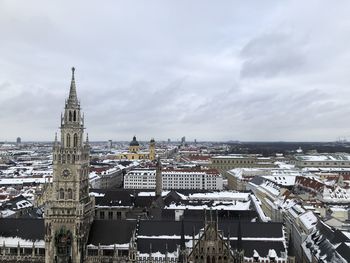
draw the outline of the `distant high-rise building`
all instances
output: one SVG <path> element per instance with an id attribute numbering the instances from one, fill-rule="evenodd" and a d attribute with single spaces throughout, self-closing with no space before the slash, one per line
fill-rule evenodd
<path id="1" fill-rule="evenodd" d="M 172 142 L 171 141 L 170 137 L 169 139 L 168 137 L 168 143 Z"/>
<path id="2" fill-rule="evenodd" d="M 184 135 L 181 139 L 181 143 L 184 144 L 185 144 L 186 140 L 186 137 Z"/>
<path id="3" fill-rule="evenodd" d="M 111 139 L 110 141 L 109 139 L 108 144 L 109 149 L 112 149 L 113 145 L 113 141 Z"/>
<path id="4" fill-rule="evenodd" d="M 17 137 L 16 142 L 17 144 L 21 144 L 21 138 L 19 137 Z"/>

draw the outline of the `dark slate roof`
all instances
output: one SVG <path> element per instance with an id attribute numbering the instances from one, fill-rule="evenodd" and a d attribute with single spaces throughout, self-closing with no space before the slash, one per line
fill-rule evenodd
<path id="1" fill-rule="evenodd" d="M 250 210 L 217 210 L 218 214 L 219 220 L 238 220 L 240 217 L 242 221 L 252 221 L 252 220 L 257 218 L 258 216 L 256 211 Z M 196 221 L 201 219 L 204 220 L 204 215 L 205 211 L 204 210 L 194 209 L 185 209 L 183 214 L 183 218 L 186 220 L 192 220 Z M 161 214 L 161 218 L 164 220 L 171 219 L 175 220 L 175 209 L 162 209 Z M 214 217 L 216 216 L 216 212 L 214 212 L 215 216 Z M 207 213 L 208 215 L 208 210 Z"/>
<path id="2" fill-rule="evenodd" d="M 350 262 L 349 250 L 340 245 L 345 243 L 350 242 L 350 239 L 339 230 L 335 230 L 329 227 L 320 220 L 316 226 L 316 230 L 311 235 L 312 242 L 307 240 L 306 244 L 306 248 L 310 249 L 311 253 L 315 253 L 317 249 L 321 252 L 318 253 L 320 257 L 325 256 L 327 257 L 324 259 L 330 262 L 339 256 L 335 253 L 337 253 Z M 337 247 L 337 249 L 334 248 Z"/>
<path id="3" fill-rule="evenodd" d="M 182 199 L 181 197 L 176 191 L 172 190 L 164 197 L 164 204 L 167 206 L 171 204 L 171 203 L 175 203 L 181 201 Z"/>
<path id="4" fill-rule="evenodd" d="M 177 246 L 179 246 L 181 241 L 181 221 L 152 221 L 140 220 L 137 240 L 138 250 L 142 253 L 149 253 L 151 245 L 153 252 L 158 251 L 165 254 L 167 243 L 168 252 L 176 251 Z M 282 238 L 283 236 L 281 223 L 277 223 L 241 222 L 241 229 L 243 238 L 248 237 L 262 238 L 266 237 L 271 238 Z M 281 256 L 281 252 L 286 252 L 284 242 L 280 240 L 242 240 L 242 246 L 247 257 L 252 257 L 255 249 L 262 256 L 268 255 L 269 249 L 274 249 L 279 256 Z M 186 243 L 189 239 L 187 237 L 192 236 L 194 230 L 196 235 L 197 235 L 200 229 L 202 229 L 204 225 L 204 221 L 190 221 L 184 220 L 184 233 L 186 238 L 187 236 Z M 219 228 L 224 232 L 224 238 L 228 237 L 228 232 L 230 232 L 230 237 L 237 237 L 238 221 L 226 221 L 224 222 L 219 222 Z M 156 236 L 163 236 L 179 236 L 176 239 L 154 238 Z M 230 243 L 233 248 L 236 247 L 236 240 L 231 240 Z M 149 236 L 149 238 L 141 237 L 143 236 Z"/>
<path id="5" fill-rule="evenodd" d="M 36 219 L 22 218 L 18 219 L 14 218 L 0 218 L 0 236 L 7 237 L 19 237 L 23 239 L 35 241 L 36 240 L 44 240 L 45 230 L 44 223 L 44 219 Z"/>
<path id="6" fill-rule="evenodd" d="M 99 245 L 125 244 L 130 242 L 132 235 L 133 230 L 136 229 L 137 221 L 135 220 L 94 220 L 91 227 L 88 242 L 88 244 Z"/>
<path id="7" fill-rule="evenodd" d="M 136 196 L 135 201 L 135 207 L 139 207 L 141 208 L 146 207 L 150 207 L 152 204 L 155 199 L 156 201 L 156 197 L 154 196 Z"/>
<path id="8" fill-rule="evenodd" d="M 175 221 L 171 220 L 167 221 L 145 220 L 140 220 L 139 225 L 138 236 L 148 236 L 171 235 L 176 235 L 180 236 L 181 232 L 181 221 Z M 185 221 L 184 224 L 184 229 L 185 235 L 189 235 L 192 236 L 194 228 L 195 228 L 197 233 L 200 228 L 203 228 L 204 224 L 202 221 Z"/>
<path id="9" fill-rule="evenodd" d="M 276 222 L 270 222 L 266 223 L 262 222 L 247 222 L 241 221 L 241 227 L 242 237 L 257 237 L 261 238 L 265 237 L 270 238 L 283 238 L 283 224 Z M 238 225 L 238 221 L 219 221 L 219 229 L 223 230 L 225 237 L 229 233 L 231 237 L 233 236 L 237 236 Z"/>
<path id="10" fill-rule="evenodd" d="M 241 221 L 241 227 L 242 237 L 263 238 L 263 237 L 272 238 L 283 238 L 283 223 L 273 222 L 264 223 L 260 222 L 245 222 Z M 181 231 L 181 221 L 170 221 L 144 220 L 140 220 L 138 235 L 145 236 L 170 235 L 180 235 Z M 223 231 L 224 236 L 228 236 L 229 233 L 231 237 L 237 236 L 238 225 L 238 221 L 219 221 L 219 229 Z M 198 229 L 203 228 L 205 222 L 196 220 L 197 221 L 189 221 L 185 220 L 184 228 L 185 232 L 185 235 L 192 235 L 194 227 L 196 231 L 198 234 Z"/>
<path id="11" fill-rule="evenodd" d="M 350 262 L 350 247 L 344 243 L 342 243 L 337 247 L 336 251 L 340 254 L 339 255 L 346 260 L 348 261 L 346 262 Z"/>
<path id="12" fill-rule="evenodd" d="M 106 191 L 104 196 L 102 197 L 95 197 L 95 199 L 96 205 L 101 206 L 133 206 L 133 198 L 129 191 L 109 190 L 111 191 Z"/>
<path id="13" fill-rule="evenodd" d="M 22 195 L 20 195 L 15 197 L 10 200 L 3 203 L 0 208 L 3 209 L 18 210 L 17 205 L 17 203 L 22 201 L 26 201 L 31 204 L 32 204 L 29 200 Z M 26 208 L 28 207 L 23 207 Z M 20 208 L 21 210 L 21 207 Z"/>

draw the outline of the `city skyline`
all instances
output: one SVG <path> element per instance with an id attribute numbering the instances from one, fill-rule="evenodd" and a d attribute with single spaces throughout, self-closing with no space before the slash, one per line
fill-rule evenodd
<path id="1" fill-rule="evenodd" d="M 0 46 L 2 53 L 0 63 L 0 119 L 3 128 L 0 132 L 0 141 L 15 141 L 16 137 L 21 137 L 23 141 L 53 141 L 53 135 L 58 128 L 57 120 L 63 110 L 62 104 L 67 95 L 70 82 L 70 67 L 76 66 L 77 91 L 86 114 L 86 125 L 91 141 L 113 140 L 118 141 L 130 141 L 135 134 L 142 142 L 154 137 L 157 141 L 176 140 L 185 135 L 187 140 L 210 141 L 334 141 L 340 137 L 350 137 L 350 131 L 345 118 L 350 112 L 349 92 L 348 85 L 349 51 L 347 45 L 350 35 L 349 3 L 342 1 L 336 3 L 289 1 L 280 4 L 275 1 L 253 1 L 249 3 L 223 2 L 219 5 L 208 1 L 180 2 L 175 3 L 166 1 L 140 2 L 136 7 L 133 3 L 107 1 L 103 4 L 64 1 L 51 5 L 43 1 L 36 1 L 32 4 L 15 1 L 2 1 L 0 5 L 0 32 L 3 37 Z"/>

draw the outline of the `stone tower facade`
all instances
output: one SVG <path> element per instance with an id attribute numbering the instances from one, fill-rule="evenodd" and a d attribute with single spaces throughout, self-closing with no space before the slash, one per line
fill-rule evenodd
<path id="1" fill-rule="evenodd" d="M 90 149 L 87 135 L 85 144 L 83 141 L 84 129 L 84 118 L 81 113 L 80 103 L 77 98 L 76 87 L 74 75 L 74 68 L 72 68 L 72 77 L 69 96 L 65 103 L 64 116 L 61 115 L 61 137 L 59 143 L 56 136 L 53 148 L 53 180 L 51 188 L 51 193 L 46 203 L 45 212 L 45 263 L 61 263 L 65 262 L 78 263 L 84 261 L 85 250 L 91 224 L 93 219 L 94 201 L 89 195 L 88 181 L 89 169 L 89 155 Z"/>
<path id="2" fill-rule="evenodd" d="M 149 149 L 149 158 L 151 161 L 155 160 L 156 156 L 155 149 L 155 141 L 153 138 L 150 140 Z"/>
<path id="3" fill-rule="evenodd" d="M 162 195 L 162 167 L 160 158 L 158 156 L 156 167 L 156 190 L 155 192 L 158 197 Z"/>

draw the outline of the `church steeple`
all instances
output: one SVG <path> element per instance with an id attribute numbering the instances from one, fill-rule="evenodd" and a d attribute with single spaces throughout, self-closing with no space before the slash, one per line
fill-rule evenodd
<path id="1" fill-rule="evenodd" d="M 70 91 L 68 101 L 68 105 L 73 106 L 77 106 L 78 104 L 77 94 L 76 89 L 75 79 L 74 72 L 75 74 L 75 69 L 76 68 L 72 67 L 72 76 L 71 80 Z"/>

